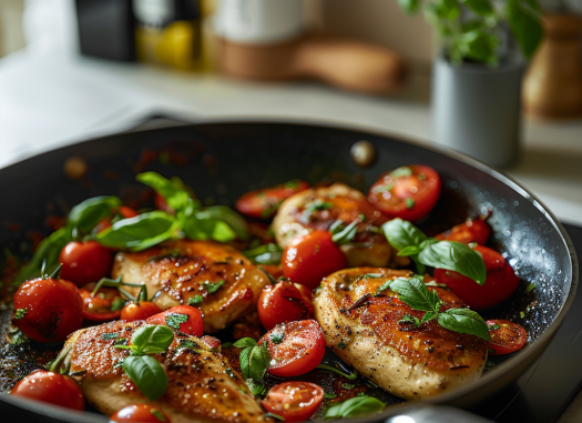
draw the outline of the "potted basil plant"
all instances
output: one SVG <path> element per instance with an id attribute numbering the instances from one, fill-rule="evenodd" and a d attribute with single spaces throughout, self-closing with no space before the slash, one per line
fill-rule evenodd
<path id="1" fill-rule="evenodd" d="M 536 0 L 399 0 L 400 5 L 408 14 L 424 13 L 426 19 L 434 28 L 442 46 L 441 54 L 436 58 L 433 70 L 432 104 L 434 119 L 434 138 L 436 143 L 462 152 L 494 166 L 503 166 L 513 163 L 518 157 L 521 132 L 521 84 L 525 61 L 533 55 L 543 38 L 543 31 L 540 19 L 540 9 Z"/>

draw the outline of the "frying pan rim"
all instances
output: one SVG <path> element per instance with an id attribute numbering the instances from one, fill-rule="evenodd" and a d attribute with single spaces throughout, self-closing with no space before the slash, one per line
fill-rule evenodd
<path id="1" fill-rule="evenodd" d="M 43 151 L 0 168 L 0 178 L 4 171 L 45 154 L 69 149 L 75 146 L 125 135 L 184 129 L 208 125 L 267 125 L 276 126 L 289 125 L 321 129 L 347 131 L 377 138 L 390 138 L 395 141 L 430 151 L 465 164 L 494 178 L 510 188 L 532 203 L 535 208 L 539 210 L 558 232 L 562 240 L 566 245 L 570 255 L 571 273 L 570 290 L 567 297 L 560 307 L 553 321 L 548 327 L 536 340 L 533 345 L 547 345 L 561 325 L 574 299 L 579 283 L 579 263 L 572 241 L 561 223 L 549 209 L 530 191 L 512 178 L 501 171 L 492 168 L 480 161 L 458 152 L 412 140 L 404 135 L 373 130 L 358 125 L 307 119 L 253 118 L 204 118 L 174 126 L 140 130 L 130 129 L 83 140 Z M 474 382 L 437 397 L 414 402 L 418 404 L 435 404 L 444 403 L 474 392 L 497 378 L 503 370 L 511 368 L 535 355 L 544 353 L 538 351 L 541 347 L 524 349 L 512 360 L 508 360 L 496 367 L 495 371 L 484 375 Z M 0 401 L 44 415 L 70 422 L 75 422 L 77 417 L 82 416 L 96 422 L 106 421 L 101 416 L 93 413 L 76 413 L 63 408 L 32 401 L 26 401 L 6 395 L 0 395 Z M 401 404 L 390 406 L 388 410 L 373 416 L 361 419 L 346 419 L 346 421 L 373 422 L 383 420 L 398 411 L 410 407 L 410 401 Z"/>

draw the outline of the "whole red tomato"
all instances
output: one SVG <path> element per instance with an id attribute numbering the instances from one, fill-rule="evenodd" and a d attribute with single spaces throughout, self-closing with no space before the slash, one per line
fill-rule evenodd
<path id="1" fill-rule="evenodd" d="M 282 257 L 283 274 L 293 282 L 301 284 L 306 286 L 310 289 L 315 289 L 320 283 L 323 278 L 337 271 L 347 267 L 348 264 L 346 256 L 332 240 L 332 235 L 326 231 L 314 231 L 303 236 L 295 238 L 284 250 Z"/>
<path id="2" fill-rule="evenodd" d="M 120 423 L 126 422 L 141 423 L 171 423 L 169 417 L 158 408 L 152 406 L 147 404 L 138 404 L 125 407 L 115 413 L 110 417 L 110 421 Z"/>
<path id="3" fill-rule="evenodd" d="M 399 168 L 381 175 L 377 182 L 370 188 L 368 199 L 378 209 L 390 217 L 413 221 L 417 220 L 428 214 L 437 203 L 441 190 L 441 181 L 437 172 L 432 167 L 421 165 L 410 165 Z"/>
<path id="4" fill-rule="evenodd" d="M 61 279 L 38 279 L 27 281 L 21 285 L 13 297 L 14 309 L 12 316 L 12 324 L 17 327 L 27 336 L 35 341 L 47 343 L 63 341 L 67 336 L 81 327 L 83 320 L 83 301 L 77 287 L 71 282 Z"/>
<path id="5" fill-rule="evenodd" d="M 138 302 L 132 302 L 128 304 L 122 309 L 120 319 L 126 321 L 130 321 L 145 320 L 152 316 L 156 315 L 162 311 L 155 303 L 147 301 L 140 301 Z"/>
<path id="6" fill-rule="evenodd" d="M 257 307 L 259 318 L 265 329 L 269 330 L 281 323 L 308 319 L 313 317 L 312 293 L 306 286 L 286 281 L 282 281 L 274 285 L 268 285 L 261 293 L 258 300 Z"/>
<path id="7" fill-rule="evenodd" d="M 112 264 L 112 254 L 108 249 L 93 241 L 79 242 L 75 241 L 67 244 L 62 250 L 59 256 L 59 262 L 63 264 L 61 275 L 63 279 L 69 280 L 79 286 L 82 286 L 90 282 L 96 282 L 109 275 Z"/>
<path id="8" fill-rule="evenodd" d="M 175 306 L 161 313 L 159 313 L 147 318 L 146 322 L 150 324 L 162 325 L 166 325 L 181 332 L 198 337 L 203 336 L 203 320 L 202 315 L 198 309 L 194 307 L 186 305 L 178 305 L 180 306 Z"/>
<path id="9" fill-rule="evenodd" d="M 37 370 L 24 378 L 15 384 L 10 393 L 12 395 L 43 402 L 76 410 L 81 411 L 85 410 L 85 404 L 82 392 L 77 383 L 68 376 L 42 370 Z"/>
<path id="10" fill-rule="evenodd" d="M 457 272 L 443 269 L 436 269 L 433 276 L 439 281 L 437 282 L 446 284 L 457 296 L 473 309 L 478 310 L 485 309 L 497 305 L 509 297 L 515 290 L 519 283 L 519 279 L 515 274 L 512 268 L 505 260 L 501 254 L 487 247 L 482 246 L 478 246 L 474 249 L 482 255 L 487 271 L 487 277 L 484 285 L 479 285 L 468 277 L 464 276 Z"/>

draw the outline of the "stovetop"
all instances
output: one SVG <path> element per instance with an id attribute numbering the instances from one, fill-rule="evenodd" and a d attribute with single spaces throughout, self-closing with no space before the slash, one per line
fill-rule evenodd
<path id="1" fill-rule="evenodd" d="M 550 344 L 536 363 L 513 384 L 471 410 L 475 413 L 500 423 L 528 422 L 533 423 L 550 423 L 556 421 L 582 388 L 582 290 L 579 289 L 572 305 L 565 319 Z M 578 257 L 582 258 L 582 227 L 564 224 L 574 244 Z"/>

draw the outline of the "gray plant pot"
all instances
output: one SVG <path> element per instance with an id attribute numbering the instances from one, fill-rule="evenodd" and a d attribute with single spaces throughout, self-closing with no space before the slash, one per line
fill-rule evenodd
<path id="1" fill-rule="evenodd" d="M 433 71 L 432 105 L 434 122 L 433 134 L 435 142 L 440 145 L 466 154 L 493 166 L 501 167 L 506 166 L 516 161 L 519 155 L 521 134 L 521 85 L 524 66 L 519 62 L 503 64 L 493 68 L 478 64 L 464 64 L 453 67 L 444 57 L 439 57 L 435 60 Z"/>

